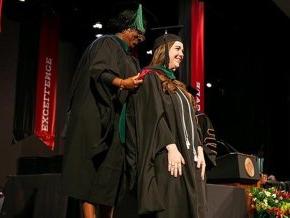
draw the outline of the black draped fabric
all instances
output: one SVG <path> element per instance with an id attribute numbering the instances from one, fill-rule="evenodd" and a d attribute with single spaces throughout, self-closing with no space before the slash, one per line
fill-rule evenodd
<path id="1" fill-rule="evenodd" d="M 178 11 L 179 9 L 178 16 L 179 24 L 182 24 L 183 26 L 179 35 L 180 35 L 183 40 L 184 45 L 188 45 L 184 47 L 184 54 L 183 63 L 180 67 L 179 71 L 181 72 L 179 75 L 179 80 L 180 80 L 186 84 L 190 84 L 191 78 L 191 70 L 190 66 L 191 62 L 191 43 L 193 43 L 191 37 L 192 39 L 191 32 L 191 10 L 193 2 L 191 1 L 180 1 L 179 4 Z"/>
<path id="2" fill-rule="evenodd" d="M 200 137 L 203 143 L 204 147 L 204 152 L 206 160 L 207 168 L 208 169 L 212 168 L 212 167 L 216 166 L 217 146 L 215 132 L 215 130 L 211 121 L 208 116 L 205 113 L 199 112 L 196 115 L 198 124 L 200 128 L 201 137 Z"/>
<path id="3" fill-rule="evenodd" d="M 63 174 L 63 184 L 64 192 L 68 195 L 83 200 L 98 204 L 111 205 L 115 205 L 120 187 L 120 183 L 124 162 L 124 148 L 119 141 L 118 132 L 118 123 L 120 111 L 128 93 L 126 90 L 121 91 L 114 87 L 107 81 L 115 77 L 125 78 L 136 74 L 139 68 L 138 62 L 128 53 L 120 40 L 115 36 L 108 35 L 94 41 L 86 50 L 77 68 L 72 85 L 72 94 L 70 106 L 68 112 L 65 137 L 65 148 Z M 108 78 L 108 74 L 114 75 Z"/>
<path id="4" fill-rule="evenodd" d="M 14 114 L 13 129 L 13 144 L 33 134 L 33 125 L 35 106 L 35 98 L 36 82 L 37 72 L 38 56 L 39 26 L 40 26 L 39 22 L 34 20 L 35 21 L 26 21 L 21 24 L 19 46 L 18 60 L 17 77 L 16 85 L 15 104 Z"/>
<path id="5" fill-rule="evenodd" d="M 5 185 L 4 192 L 5 197 L 3 207 L 0 214 L 1 218 L 60 218 L 64 218 L 69 217 L 74 218 L 77 216 L 67 216 L 67 214 L 70 214 L 70 211 L 66 211 L 68 204 L 68 199 L 60 193 L 60 178 L 59 174 L 36 174 L 34 175 L 15 175 L 7 177 L 7 181 Z"/>
<path id="6" fill-rule="evenodd" d="M 136 186 L 138 203 L 138 213 L 149 217 L 164 218 L 174 218 L 205 217 L 206 204 L 205 191 L 205 182 L 201 180 L 201 173 L 194 160 L 192 143 L 196 149 L 201 143 L 197 131 L 197 125 L 193 109 L 188 107 L 186 100 L 181 91 L 169 94 L 162 92 L 161 81 L 155 73 L 149 73 L 145 78 L 142 86 L 128 100 L 127 107 L 126 122 L 127 126 L 126 131 L 126 156 L 130 178 L 130 186 L 133 191 Z M 186 163 L 183 167 L 183 175 L 177 178 L 170 175 L 168 171 L 168 165 L 166 145 L 175 143 L 184 158 Z M 181 113 L 183 109 L 186 127 L 191 144 L 189 148 L 186 146 Z M 190 128 L 192 121 L 194 129 Z M 190 120 L 189 111 L 192 115 Z"/>

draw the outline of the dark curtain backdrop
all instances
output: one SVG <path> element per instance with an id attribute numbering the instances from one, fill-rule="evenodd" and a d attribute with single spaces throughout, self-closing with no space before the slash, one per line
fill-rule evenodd
<path id="1" fill-rule="evenodd" d="M 13 126 L 13 121 L 15 90 L 16 73 L 17 69 L 16 63 L 18 62 L 17 56 L 18 52 L 18 45 L 19 39 L 18 37 L 20 29 L 19 25 L 17 22 L 9 20 L 6 16 L 3 16 L 3 31 L 0 35 L 0 92 L 0 100 L 1 104 L 0 111 L 0 130 L 1 128 L 0 137 L 0 189 L 4 186 L 7 176 L 7 175 L 15 173 L 16 169 L 16 161 L 18 156 L 20 152 L 20 148 L 17 146 L 11 146 Z"/>
<path id="2" fill-rule="evenodd" d="M 36 84 L 36 78 L 38 58 L 39 24 L 38 20 L 29 20 L 21 22 L 20 34 L 18 60 L 16 87 L 15 103 L 13 132 L 14 136 L 14 142 L 21 140 L 29 136 L 33 133 L 33 121 L 34 107 Z"/>
<path id="3" fill-rule="evenodd" d="M 183 63 L 180 70 L 179 76 L 179 80 L 180 80 L 186 84 L 190 85 L 190 50 L 191 42 L 190 37 L 190 33 L 191 15 L 190 17 L 191 11 L 191 1 L 184 0 L 179 2 L 179 23 L 184 26 L 181 30 L 180 35 L 182 38 L 184 42 L 184 58 Z"/>
<path id="4" fill-rule="evenodd" d="M 216 128 L 218 138 L 222 139 L 244 153 L 264 155 L 265 160 L 264 173 L 273 174 L 279 179 L 290 179 L 289 160 L 290 153 L 289 134 L 289 101 L 289 83 L 290 67 L 289 63 L 290 35 L 290 21 L 271 1 L 251 2 L 251 8 L 247 2 L 236 4 L 227 2 L 226 4 L 209 1 L 205 1 L 206 5 L 206 37 L 205 41 L 206 49 L 205 56 L 207 80 L 213 82 L 213 88 L 206 90 L 207 105 L 206 109 Z"/>

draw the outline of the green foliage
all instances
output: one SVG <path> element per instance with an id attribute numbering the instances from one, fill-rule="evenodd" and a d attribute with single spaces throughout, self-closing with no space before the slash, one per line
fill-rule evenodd
<path id="1" fill-rule="evenodd" d="M 274 187 L 268 188 L 261 188 L 253 187 L 250 191 L 249 195 L 251 200 L 251 207 L 255 210 L 256 214 L 256 217 L 261 218 L 289 218 L 290 214 L 290 194 L 287 192 L 282 190 L 278 190 L 278 189 Z"/>

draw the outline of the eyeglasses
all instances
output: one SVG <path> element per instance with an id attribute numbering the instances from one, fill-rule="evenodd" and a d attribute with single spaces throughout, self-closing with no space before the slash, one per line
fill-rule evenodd
<path id="1" fill-rule="evenodd" d="M 143 33 L 139 33 L 138 31 L 138 39 L 141 43 L 142 42 L 146 39 Z"/>
<path id="2" fill-rule="evenodd" d="M 129 31 L 127 32 L 131 34 L 131 36 L 133 36 L 136 40 L 137 38 L 139 42 L 143 42 L 145 39 L 144 33 L 143 33 L 140 31 L 134 28 L 129 28 L 124 31 Z"/>
<path id="3" fill-rule="evenodd" d="M 137 34 L 136 38 L 138 38 L 139 42 L 143 42 L 145 40 L 145 36 L 144 33 L 134 28 L 131 30 L 134 30 Z"/>

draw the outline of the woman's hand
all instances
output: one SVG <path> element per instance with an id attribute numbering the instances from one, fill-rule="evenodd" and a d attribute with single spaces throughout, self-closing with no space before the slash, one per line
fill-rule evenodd
<path id="1" fill-rule="evenodd" d="M 137 75 L 131 77 L 127 77 L 129 78 L 122 80 L 124 79 L 121 79 L 120 84 L 120 88 L 127 89 L 131 89 L 136 88 L 141 84 L 143 83 L 143 80 L 138 78 L 140 74 L 139 72 Z"/>
<path id="2" fill-rule="evenodd" d="M 205 174 L 206 165 L 204 155 L 202 146 L 198 146 L 197 151 L 197 158 L 196 163 L 197 161 L 197 168 L 201 168 L 201 176 L 202 180 L 204 180 Z"/>
<path id="3" fill-rule="evenodd" d="M 182 173 L 182 164 L 186 164 L 185 163 L 184 159 L 181 154 L 178 150 L 176 145 L 174 144 L 170 144 L 166 146 L 168 153 L 168 170 L 172 176 L 176 177 L 180 175 L 181 177 Z"/>
<path id="4" fill-rule="evenodd" d="M 138 78 L 140 74 L 139 72 L 137 75 L 123 79 L 117 77 L 113 79 L 112 84 L 115 86 L 119 87 L 121 89 L 132 89 L 137 88 L 142 82 L 143 84 L 143 80 L 139 78 Z"/>

